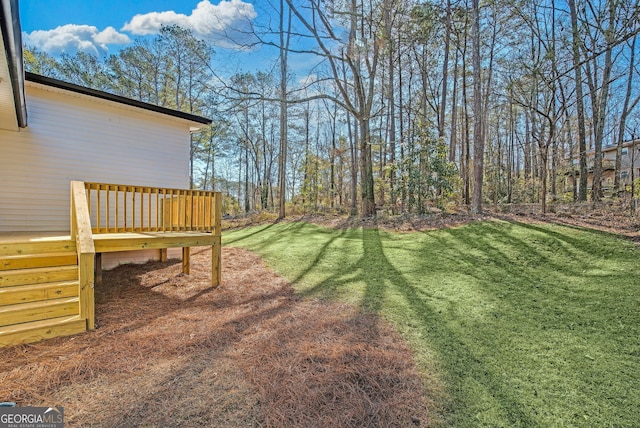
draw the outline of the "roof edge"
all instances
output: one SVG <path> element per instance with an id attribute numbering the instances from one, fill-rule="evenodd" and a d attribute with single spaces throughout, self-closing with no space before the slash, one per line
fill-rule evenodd
<path id="1" fill-rule="evenodd" d="M 29 72 L 25 73 L 26 80 L 32 82 L 98 98 L 159 113 L 183 119 L 201 124 L 208 125 L 212 123 L 212 119 L 192 114 L 155 105 L 113 94 L 74 84 L 49 77 L 44 76 Z"/>
<path id="2" fill-rule="evenodd" d="M 21 28 L 19 14 L 18 0 L 0 0 L 0 7 L 2 12 L 0 21 L 0 25 L 4 41 L 4 49 L 7 55 L 7 61 L 11 83 L 18 125 L 21 129 L 27 127 L 27 117 L 26 100 L 24 88 L 24 71 Z"/>

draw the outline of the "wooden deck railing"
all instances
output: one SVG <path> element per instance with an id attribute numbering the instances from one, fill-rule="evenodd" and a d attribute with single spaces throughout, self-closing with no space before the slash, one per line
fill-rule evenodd
<path id="1" fill-rule="evenodd" d="M 76 243 L 78 262 L 79 288 L 79 316 L 87 321 L 87 329 L 95 329 L 94 279 L 96 271 L 94 234 L 124 233 L 131 232 L 207 232 L 212 239 L 207 241 L 212 243 L 212 286 L 218 286 L 221 281 L 221 193 L 196 190 L 189 190 L 71 181 L 71 208 L 71 237 Z M 189 260 L 189 246 L 198 240 L 183 240 L 178 243 L 164 240 L 168 246 L 183 246 L 183 271 L 188 274 Z M 148 246 L 146 241 L 140 249 Z"/>
<path id="2" fill-rule="evenodd" d="M 71 238 L 75 240 L 78 259 L 79 291 L 79 316 L 87 321 L 87 329 L 91 330 L 95 328 L 94 289 L 94 279 L 95 267 L 94 263 L 95 251 L 87 200 L 84 183 L 79 181 L 71 181 L 71 205 L 70 209 L 71 217 Z"/>
<path id="3" fill-rule="evenodd" d="M 94 233 L 151 232 L 192 231 L 205 232 L 215 232 L 220 219 L 216 218 L 216 208 L 219 204 L 219 192 L 111 184 L 86 182 L 84 185 L 87 193 L 88 205 Z"/>

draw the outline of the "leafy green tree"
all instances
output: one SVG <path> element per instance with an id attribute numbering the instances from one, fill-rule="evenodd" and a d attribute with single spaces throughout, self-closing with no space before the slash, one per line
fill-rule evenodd
<path id="1" fill-rule="evenodd" d="M 52 76 L 71 83 L 103 91 L 109 91 L 111 86 L 105 65 L 98 58 L 91 54 L 82 51 L 78 51 L 73 55 L 65 53 L 62 54 L 56 66 L 56 76 Z"/>
<path id="2" fill-rule="evenodd" d="M 42 51 L 35 47 L 30 47 L 24 46 L 23 48 L 24 66 L 26 71 L 45 76 L 54 77 L 58 76 L 58 71 L 59 65 L 55 58 L 43 51 Z"/>

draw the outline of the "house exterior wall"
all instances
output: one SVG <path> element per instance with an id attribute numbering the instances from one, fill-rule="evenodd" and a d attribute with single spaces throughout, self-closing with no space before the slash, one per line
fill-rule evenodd
<path id="1" fill-rule="evenodd" d="M 144 263 L 150 260 L 158 260 L 160 257 L 160 250 L 141 250 L 139 251 L 116 252 L 110 253 L 103 253 L 102 258 L 102 268 L 108 270 L 116 267 L 122 264 L 131 263 Z M 167 259 L 182 259 L 182 248 L 167 248 Z"/>
<path id="2" fill-rule="evenodd" d="M 624 148 L 621 157 L 621 166 L 620 170 L 621 174 L 621 182 L 628 185 L 631 183 L 632 169 L 633 167 L 633 176 L 636 178 L 640 178 L 640 142 L 637 142 Z M 609 151 L 606 156 L 615 162 L 616 151 Z"/>
<path id="3" fill-rule="evenodd" d="M 75 180 L 159 187 L 189 188 L 189 129 L 192 122 L 150 111 L 51 87 L 32 82 L 26 82 L 28 104 L 29 126 L 17 132 L 0 130 L 0 231 L 69 231 L 70 181 Z"/>
<path id="4" fill-rule="evenodd" d="M 632 169 L 634 178 L 640 178 L 640 140 L 634 141 L 625 142 L 622 149 L 620 171 L 621 175 L 620 180 L 621 189 L 631 184 Z M 603 168 L 602 181 L 602 187 L 605 189 L 612 189 L 615 178 L 616 147 L 605 147 L 602 152 L 602 164 Z M 587 157 L 588 176 L 587 185 L 590 190 L 592 183 L 594 160 L 594 150 L 586 153 Z M 579 180 L 578 159 L 574 159 L 573 167 L 577 175 L 576 180 Z M 567 174 L 569 179 L 569 183 L 573 186 L 573 177 Z"/>

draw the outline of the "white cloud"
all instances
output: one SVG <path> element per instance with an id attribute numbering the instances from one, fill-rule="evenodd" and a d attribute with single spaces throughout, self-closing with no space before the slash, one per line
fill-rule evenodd
<path id="1" fill-rule="evenodd" d="M 252 4 L 246 3 L 241 0 L 222 0 L 219 4 L 215 5 L 208 0 L 202 0 L 189 15 L 179 14 L 173 11 L 157 12 L 136 15 L 122 27 L 121 31 L 126 31 L 136 35 L 144 35 L 157 34 L 163 25 L 176 25 L 192 31 L 196 37 L 202 39 L 215 46 L 233 49 L 241 49 L 253 41 L 252 28 L 252 22 L 257 16 Z"/>
<path id="2" fill-rule="evenodd" d="M 131 41 L 129 37 L 126 34 L 120 33 L 113 27 L 109 26 L 99 33 L 94 37 L 94 41 L 101 44 L 111 44 L 122 45 L 129 44 Z"/>
<path id="3" fill-rule="evenodd" d="M 27 46 L 34 46 L 52 55 L 59 55 L 63 53 L 73 54 L 78 51 L 82 51 L 99 56 L 105 55 L 108 51 L 108 45 L 124 45 L 132 42 L 127 35 L 120 33 L 112 27 L 108 27 L 100 31 L 95 26 L 83 25 L 67 24 L 51 30 L 36 30 L 30 33 L 23 33 L 23 40 Z"/>

